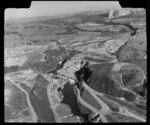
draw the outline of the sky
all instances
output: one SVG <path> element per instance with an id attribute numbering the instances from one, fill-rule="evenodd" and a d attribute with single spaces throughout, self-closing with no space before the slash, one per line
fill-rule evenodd
<path id="1" fill-rule="evenodd" d="M 29 17 L 46 16 L 59 16 L 59 15 L 75 13 L 84 11 L 89 10 L 104 10 L 113 9 L 117 9 L 121 8 L 119 2 L 117 1 L 32 1 L 31 4 L 30 8 L 26 9 L 22 9 L 8 8 L 5 10 L 5 19 L 16 18 L 20 18 L 25 17 L 23 18 Z"/>

